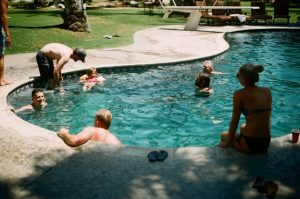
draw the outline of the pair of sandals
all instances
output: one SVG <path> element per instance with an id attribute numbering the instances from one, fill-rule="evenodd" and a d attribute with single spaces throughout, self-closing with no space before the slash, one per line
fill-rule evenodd
<path id="1" fill-rule="evenodd" d="M 148 154 L 148 158 L 149 162 L 162 161 L 164 161 L 168 156 L 168 155 L 167 151 L 163 150 L 159 150 L 161 151 L 152 151 Z"/>
<path id="2" fill-rule="evenodd" d="M 259 193 L 266 193 L 266 197 L 269 198 L 275 198 L 276 195 L 278 190 L 278 185 L 273 181 L 269 180 L 264 177 L 257 176 L 255 180 L 252 186 L 252 187 L 257 189 Z"/>

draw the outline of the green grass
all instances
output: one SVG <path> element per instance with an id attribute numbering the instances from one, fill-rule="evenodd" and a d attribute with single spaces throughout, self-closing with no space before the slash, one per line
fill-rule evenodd
<path id="1" fill-rule="evenodd" d="M 24 9 L 9 9 L 9 24 L 12 37 L 12 43 L 11 47 L 7 49 L 6 54 L 12 54 L 30 52 L 34 52 L 38 50 L 47 43 L 56 42 L 67 44 L 71 47 L 80 47 L 88 49 L 93 48 L 103 48 L 127 45 L 133 43 L 133 34 L 137 31 L 150 27 L 175 24 L 182 24 L 186 22 L 185 18 L 180 16 L 172 17 L 167 20 L 162 20 L 162 14 L 157 10 L 154 14 L 144 13 L 143 9 L 112 8 L 110 9 L 88 10 L 88 17 L 92 31 L 91 33 L 83 32 L 74 32 L 62 29 L 58 26 L 64 22 L 60 16 L 61 10 L 53 9 L 36 9 L 32 10 Z M 101 36 L 106 35 L 117 35 L 121 36 L 113 39 L 106 39 Z"/>
<path id="2" fill-rule="evenodd" d="M 91 33 L 83 32 L 74 32 L 62 29 L 59 26 L 63 21 L 60 15 L 62 10 L 48 8 L 44 9 L 18 9 L 10 8 L 8 14 L 10 18 L 9 20 L 9 24 L 12 37 L 12 46 L 6 50 L 6 54 L 11 54 L 31 52 L 36 52 L 44 45 L 48 43 L 55 42 L 63 43 L 73 48 L 80 47 L 88 49 L 95 48 L 107 48 L 128 45 L 133 43 L 133 35 L 136 31 L 151 27 L 164 25 L 179 24 L 186 24 L 186 18 L 181 15 L 173 15 L 166 20 L 162 19 L 163 12 L 159 9 L 154 9 L 154 14 L 149 14 L 147 9 L 145 14 L 143 8 L 111 8 L 92 10 L 87 10 L 88 16 L 92 31 Z M 291 17 L 290 22 L 293 23 L 297 22 L 297 18 L 300 14 L 300 8 L 290 8 L 290 13 Z M 106 39 L 101 36 L 106 35 L 118 35 L 121 37 L 116 37 L 112 39 Z M 273 15 L 273 11 L 271 7 L 268 7 L 268 14 Z M 242 2 L 247 4 L 248 2 Z"/>

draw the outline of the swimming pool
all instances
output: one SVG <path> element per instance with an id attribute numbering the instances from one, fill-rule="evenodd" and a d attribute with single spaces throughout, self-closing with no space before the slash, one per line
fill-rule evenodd
<path id="1" fill-rule="evenodd" d="M 298 99 L 298 94 L 300 85 L 299 74 L 300 60 L 299 56 L 300 48 L 300 32 L 267 31 L 263 32 L 236 33 L 227 35 L 226 39 L 231 45 L 229 51 L 213 59 L 217 71 L 229 73 L 212 77 L 212 85 L 215 91 L 211 96 L 205 98 L 194 95 L 194 82 L 196 74 L 201 70 L 201 63 L 197 62 L 167 66 L 157 66 L 146 69 L 103 70 L 103 75 L 107 80 L 103 86 L 99 86 L 88 92 L 83 92 L 77 78 L 65 79 L 64 85 L 66 93 L 50 92 L 45 93 L 48 105 L 44 111 L 31 113 L 27 112 L 19 114 L 21 118 L 42 127 L 55 131 L 62 127 L 70 128 L 74 132 L 78 132 L 88 125 L 93 125 L 93 118 L 97 110 L 101 108 L 107 108 L 113 113 L 113 122 L 110 130 L 126 145 L 148 147 L 212 146 L 218 143 L 220 132 L 227 130 L 231 116 L 232 95 L 235 90 L 241 88 L 234 76 L 239 66 L 245 63 L 261 63 L 265 65 L 265 70 L 261 75 L 260 85 L 271 87 L 273 96 L 272 129 L 273 137 L 289 133 L 292 128 L 298 128 L 300 119 Z M 31 88 L 9 97 L 9 103 L 16 108 L 30 102 L 30 96 Z"/>

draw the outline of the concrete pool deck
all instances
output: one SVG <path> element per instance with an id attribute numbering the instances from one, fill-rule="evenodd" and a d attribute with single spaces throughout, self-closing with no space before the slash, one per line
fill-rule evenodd
<path id="1" fill-rule="evenodd" d="M 165 199 L 182 198 L 244 198 L 248 199 L 265 198 L 265 195 L 259 193 L 250 186 L 256 176 L 264 176 L 275 181 L 280 186 L 276 198 L 300 198 L 300 141 L 296 144 L 290 144 L 291 135 L 288 131 L 286 136 L 273 139 L 268 153 L 259 155 L 248 155 L 242 154 L 232 149 L 225 149 L 217 147 L 191 147 L 167 149 L 169 156 L 164 162 L 148 163 L 147 155 L 150 151 L 162 149 L 148 148 L 139 148 L 127 146 L 107 146 L 93 141 L 81 147 L 71 148 L 65 145 L 53 132 L 28 123 L 19 118 L 7 108 L 6 97 L 11 90 L 30 80 L 29 77 L 38 75 L 38 69 L 35 60 L 35 53 L 22 54 L 5 56 L 5 77 L 15 83 L 0 88 L 0 158 L 0 198 L 79 198 L 125 198 L 161 198 Z M 254 29 L 290 29 L 289 27 L 255 26 L 203 26 L 197 31 L 182 31 L 184 26 L 166 26 L 139 31 L 134 35 L 135 41 L 133 45 L 111 49 L 94 49 L 88 50 L 87 64 L 71 62 L 66 65 L 63 72 L 86 69 L 91 66 L 102 67 L 115 67 L 127 65 L 138 65 L 181 62 L 214 56 L 227 50 L 229 46 L 223 38 L 224 33 Z"/>

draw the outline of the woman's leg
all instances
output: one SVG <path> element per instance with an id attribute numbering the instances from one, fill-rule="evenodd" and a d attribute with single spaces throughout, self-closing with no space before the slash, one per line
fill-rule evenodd
<path id="1" fill-rule="evenodd" d="M 250 153 L 251 151 L 248 146 L 246 141 L 243 136 L 242 137 L 244 130 L 244 129 L 246 125 L 244 123 L 240 128 L 240 132 L 242 135 L 238 134 L 236 136 L 234 144 L 234 148 L 235 148 L 239 151 L 246 153 Z"/>

